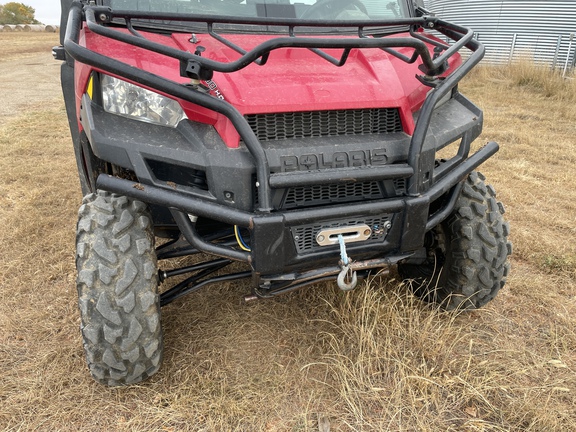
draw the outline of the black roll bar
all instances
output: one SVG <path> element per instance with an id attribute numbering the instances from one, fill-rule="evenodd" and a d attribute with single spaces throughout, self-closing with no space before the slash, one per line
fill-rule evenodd
<path id="1" fill-rule="evenodd" d="M 440 57 L 433 58 L 423 40 L 416 38 L 368 38 L 364 33 L 364 28 L 409 26 L 433 29 L 440 25 L 448 24 L 434 17 L 424 17 L 398 20 L 376 21 L 347 21 L 309 20 L 278 18 L 263 18 L 225 17 L 209 15 L 196 15 L 138 11 L 115 11 L 109 8 L 86 6 L 84 10 L 88 27 L 94 33 L 184 61 L 192 61 L 209 70 L 226 73 L 235 72 L 262 58 L 261 66 L 265 64 L 270 52 L 279 48 L 338 49 L 407 47 L 415 50 L 414 56 L 410 63 L 421 57 L 425 74 L 433 77 L 443 72 L 445 62 L 473 39 L 473 30 L 450 24 L 460 35 L 453 46 L 449 47 Z M 201 22 L 207 24 L 207 32 L 213 33 L 213 24 L 270 25 L 289 27 L 289 36 L 274 38 L 261 44 L 249 51 L 244 52 L 239 59 L 229 62 L 220 62 L 205 58 L 198 55 L 162 45 L 134 35 L 119 32 L 100 24 L 112 22 L 116 18 L 124 19 L 128 22 L 133 19 L 168 20 L 187 22 Z M 358 29 L 359 38 L 329 38 L 297 37 L 293 30 L 299 27 L 345 27 Z M 224 43 L 219 36 L 217 39 Z"/>

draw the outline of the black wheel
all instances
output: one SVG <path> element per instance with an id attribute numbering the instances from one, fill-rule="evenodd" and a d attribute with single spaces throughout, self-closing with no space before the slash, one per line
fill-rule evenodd
<path id="1" fill-rule="evenodd" d="M 503 218 L 504 206 L 496 200 L 495 190 L 484 183 L 485 177 L 480 173 L 472 172 L 466 180 L 453 212 L 448 218 L 428 233 L 426 242 L 427 260 L 421 264 L 406 263 L 398 265 L 398 270 L 401 276 L 408 281 L 414 293 L 425 301 L 438 304 L 447 309 L 473 309 L 481 307 L 493 299 L 505 282 L 509 271 L 508 257 L 512 251 L 512 244 L 508 241 L 509 225 Z"/>
<path id="2" fill-rule="evenodd" d="M 158 290 L 158 273 L 151 219 L 146 204 L 125 197 L 100 191 L 85 197 L 79 212 L 79 220 L 77 228 L 77 284 L 83 341 L 88 365 L 94 380 L 110 386 L 133 384 L 152 376 L 159 368 L 162 360 L 163 347 Z"/>

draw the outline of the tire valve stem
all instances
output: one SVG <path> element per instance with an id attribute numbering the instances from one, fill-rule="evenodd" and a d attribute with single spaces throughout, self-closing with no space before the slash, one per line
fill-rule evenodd
<path id="1" fill-rule="evenodd" d="M 353 271 L 351 267 L 351 261 L 347 255 L 345 243 L 343 236 L 339 233 L 338 238 L 340 249 L 341 259 L 339 263 L 341 271 L 338 275 L 337 280 L 338 287 L 343 291 L 351 291 L 356 287 L 357 283 L 357 276 L 356 271 Z"/>

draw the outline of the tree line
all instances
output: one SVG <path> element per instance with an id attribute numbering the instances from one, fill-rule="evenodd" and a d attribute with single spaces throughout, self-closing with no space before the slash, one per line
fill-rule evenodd
<path id="1" fill-rule="evenodd" d="M 35 9 L 22 3 L 14 2 L 10 2 L 0 6 L 0 25 L 5 24 L 40 24 L 40 22 L 35 19 Z"/>

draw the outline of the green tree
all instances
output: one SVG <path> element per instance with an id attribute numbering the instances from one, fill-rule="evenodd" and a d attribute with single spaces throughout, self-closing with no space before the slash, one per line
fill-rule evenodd
<path id="1" fill-rule="evenodd" d="M 0 6 L 0 24 L 40 24 L 35 18 L 35 9 L 22 3 L 10 2 Z"/>

